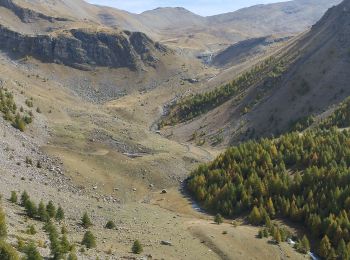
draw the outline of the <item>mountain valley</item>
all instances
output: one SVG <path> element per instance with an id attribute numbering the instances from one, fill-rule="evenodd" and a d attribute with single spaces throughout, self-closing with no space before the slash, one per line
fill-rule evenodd
<path id="1" fill-rule="evenodd" d="M 188 185 L 190 180 L 201 174 L 199 165 L 209 165 L 213 162 L 229 173 L 221 159 L 227 147 L 266 137 L 271 138 L 295 131 L 301 136 L 322 126 L 328 129 L 335 125 L 344 129 L 350 125 L 333 123 L 346 112 L 336 110 L 346 107 L 346 98 L 350 95 L 347 85 L 349 61 L 349 30 L 350 0 L 321 1 L 301 0 L 249 7 L 230 13 L 207 17 L 197 15 L 183 8 L 161 8 L 136 14 L 108 7 L 92 5 L 80 0 L 0 0 L 0 144 L 0 193 L 3 199 L 0 214 L 0 256 L 9 245 L 19 257 L 26 257 L 32 244 L 44 259 L 296 259 L 310 259 L 308 255 L 285 242 L 277 243 L 269 238 L 258 239 L 259 227 L 251 224 L 245 214 L 235 215 L 218 208 L 212 209 L 198 190 L 209 188 L 199 181 Z M 313 252 L 318 252 L 318 240 L 312 238 L 300 222 L 276 217 L 275 222 L 292 234 L 294 240 L 309 235 Z M 41 201 L 47 205 L 45 212 L 50 215 L 50 204 L 56 205 L 56 214 L 43 220 L 39 210 Z M 214 223 L 212 216 L 221 212 L 226 218 L 220 226 Z M 2 216 L 6 217 L 7 236 L 1 233 Z M 136 240 L 142 244 L 143 253 L 133 253 Z M 93 232 L 95 246 L 82 239 Z M 83 217 L 85 212 L 93 224 L 88 226 Z M 64 211 L 64 218 L 57 213 L 60 206 Z M 31 196 L 24 201 L 24 190 Z"/>

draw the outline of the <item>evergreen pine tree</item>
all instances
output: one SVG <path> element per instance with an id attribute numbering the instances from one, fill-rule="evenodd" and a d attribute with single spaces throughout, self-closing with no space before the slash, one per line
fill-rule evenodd
<path id="1" fill-rule="evenodd" d="M 252 210 L 249 216 L 249 220 L 251 224 L 257 225 L 261 223 L 262 221 L 262 217 L 258 208 L 255 206 Z"/>
<path id="2" fill-rule="evenodd" d="M 66 235 L 64 235 L 66 234 L 62 235 L 61 240 L 61 246 L 62 252 L 63 254 L 67 254 L 69 252 L 70 248 L 70 244 L 68 240 Z"/>
<path id="3" fill-rule="evenodd" d="M 63 220 L 65 216 L 64 213 L 64 212 L 61 206 L 59 206 L 57 210 L 56 215 L 55 217 L 58 222 L 59 220 L 59 222 Z"/>
<path id="4" fill-rule="evenodd" d="M 21 206 L 25 207 L 27 200 L 29 200 L 29 196 L 27 192 L 25 191 L 23 191 L 21 195 Z"/>
<path id="5" fill-rule="evenodd" d="M 276 228 L 274 232 L 273 237 L 276 243 L 279 244 L 281 242 L 282 242 L 281 234 L 279 228 Z"/>
<path id="6" fill-rule="evenodd" d="M 41 221 L 45 222 L 48 221 L 49 217 L 48 213 L 47 212 L 46 208 L 42 200 L 39 204 L 38 209 L 38 215 Z"/>
<path id="7" fill-rule="evenodd" d="M 38 211 L 36 205 L 32 201 L 28 199 L 25 204 L 26 214 L 27 212 L 28 217 L 33 218 L 37 215 Z"/>
<path id="8" fill-rule="evenodd" d="M 85 212 L 81 220 L 82 225 L 84 228 L 88 228 L 93 225 L 92 224 L 92 223 L 87 213 Z"/>
<path id="9" fill-rule="evenodd" d="M 328 237 L 326 234 L 321 241 L 320 244 L 319 253 L 321 257 L 326 258 L 330 255 L 332 247 Z"/>
<path id="10" fill-rule="evenodd" d="M 299 241 L 298 246 L 298 251 L 304 254 L 308 253 L 310 250 L 310 245 L 309 241 L 305 235 L 304 235 L 302 239 L 302 240 Z"/>
<path id="11" fill-rule="evenodd" d="M 11 192 L 10 202 L 13 203 L 17 203 L 18 201 L 17 193 L 14 191 Z"/>
<path id="12" fill-rule="evenodd" d="M 96 241 L 95 237 L 91 231 L 87 231 L 84 235 L 82 242 L 82 245 L 84 245 L 88 248 L 92 248 L 96 247 Z"/>
<path id="13" fill-rule="evenodd" d="M 349 260 L 350 256 L 346 245 L 344 240 L 342 239 L 341 239 L 338 245 L 337 250 L 337 255 L 343 260 Z"/>
<path id="14" fill-rule="evenodd" d="M 54 218 L 56 215 L 56 209 L 52 201 L 49 201 L 49 202 L 46 207 L 47 212 L 50 218 Z"/>
<path id="15" fill-rule="evenodd" d="M 41 256 L 34 243 L 31 243 L 26 247 L 25 252 L 26 258 L 24 259 L 29 260 L 43 260 L 43 257 Z"/>

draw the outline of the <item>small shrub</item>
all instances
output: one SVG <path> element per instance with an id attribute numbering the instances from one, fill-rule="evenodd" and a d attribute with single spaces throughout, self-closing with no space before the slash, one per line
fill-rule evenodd
<path id="1" fill-rule="evenodd" d="M 33 165 L 33 162 L 31 158 L 27 157 L 26 158 L 25 163 L 28 165 Z"/>
<path id="2" fill-rule="evenodd" d="M 22 132 L 24 132 L 26 126 L 26 122 L 23 119 L 19 114 L 17 114 L 12 124 L 13 127 L 21 131 Z"/>
<path id="3" fill-rule="evenodd" d="M 26 233 L 30 235 L 35 235 L 37 232 L 34 225 L 31 225 L 27 227 L 27 229 Z"/>
<path id="4" fill-rule="evenodd" d="M 110 220 L 110 221 L 107 222 L 105 226 L 105 228 L 110 229 L 114 229 L 116 226 L 114 222 Z"/>
<path id="5" fill-rule="evenodd" d="M 141 243 L 140 244 L 139 240 L 135 240 L 132 247 L 132 251 L 134 254 L 138 254 L 142 253 L 143 249 Z"/>
<path id="6" fill-rule="evenodd" d="M 42 165 L 40 161 L 37 161 L 37 163 L 36 167 L 39 169 L 43 168 L 42 167 Z"/>
<path id="7" fill-rule="evenodd" d="M 31 108 L 32 106 L 33 108 L 33 101 L 28 99 L 25 101 L 25 103 L 26 105 Z"/>
<path id="8" fill-rule="evenodd" d="M 219 225 L 223 223 L 223 219 L 221 215 L 219 214 L 217 214 L 214 218 L 214 222 Z"/>

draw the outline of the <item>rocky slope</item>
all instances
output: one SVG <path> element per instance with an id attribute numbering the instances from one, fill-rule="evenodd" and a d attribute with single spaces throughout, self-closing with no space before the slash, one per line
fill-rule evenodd
<path id="1" fill-rule="evenodd" d="M 166 48 L 154 42 L 143 33 L 135 32 L 123 31 L 106 27 L 102 27 L 93 22 L 79 23 L 77 19 L 70 19 L 65 16 L 60 17 L 52 16 L 19 4 L 15 1 L 9 0 L 1 0 L 0 5 L 3 7 L 0 11 L 5 14 L 3 20 L 0 24 L 1 40 L 0 48 L 18 57 L 31 56 L 39 60 L 46 62 L 53 62 L 79 68 L 87 68 L 93 66 L 112 67 L 116 68 L 125 67 L 135 70 L 147 66 L 155 66 L 161 55 L 167 51 Z M 33 29 L 28 31 L 21 29 L 22 25 L 26 28 L 40 26 L 41 24 L 41 31 L 36 33 Z M 14 17 L 18 18 L 17 24 L 8 21 L 15 21 Z"/>

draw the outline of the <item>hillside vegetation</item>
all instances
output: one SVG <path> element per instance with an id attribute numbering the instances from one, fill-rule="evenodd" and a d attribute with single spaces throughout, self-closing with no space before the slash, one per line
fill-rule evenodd
<path id="1" fill-rule="evenodd" d="M 26 125 L 31 123 L 33 119 L 32 120 L 33 115 L 31 111 L 27 112 L 24 111 L 23 107 L 21 107 L 19 112 L 17 106 L 14 100 L 13 94 L 6 90 L 0 89 L 0 111 L 3 115 L 4 119 L 11 122 L 13 126 L 21 131 L 25 130 Z M 27 100 L 25 104 L 29 107 L 33 107 L 33 103 L 32 100 Z"/>
<path id="2" fill-rule="evenodd" d="M 322 243 L 319 248 L 320 255 L 326 258 L 344 242 L 349 244 L 350 240 L 349 232 L 350 224 L 348 217 L 350 213 L 350 170 L 350 132 L 346 131 L 340 132 L 335 127 L 330 130 L 316 130 L 307 132 L 302 135 L 296 132 L 284 135 L 277 139 L 263 139 L 259 141 L 250 141 L 239 146 L 230 148 L 213 162 L 207 165 L 202 165 L 192 173 L 187 186 L 196 199 L 207 209 L 214 212 L 220 212 L 228 216 L 234 216 L 251 213 L 249 220 L 254 224 L 267 224 L 271 218 L 287 218 L 298 223 L 303 223 L 313 238 L 318 241 L 322 239 L 329 240 L 331 246 L 327 252 L 322 252 Z"/>
<path id="3" fill-rule="evenodd" d="M 270 57 L 265 60 L 229 83 L 214 89 L 214 90 L 203 93 L 195 94 L 184 98 L 173 104 L 169 109 L 168 115 L 164 118 L 160 124 L 160 128 L 167 125 L 173 125 L 188 121 L 217 107 L 232 98 L 241 94 L 250 87 L 263 81 L 267 83 L 272 80 L 276 80 L 285 70 L 289 62 L 288 58 L 281 59 L 273 57 Z"/>

